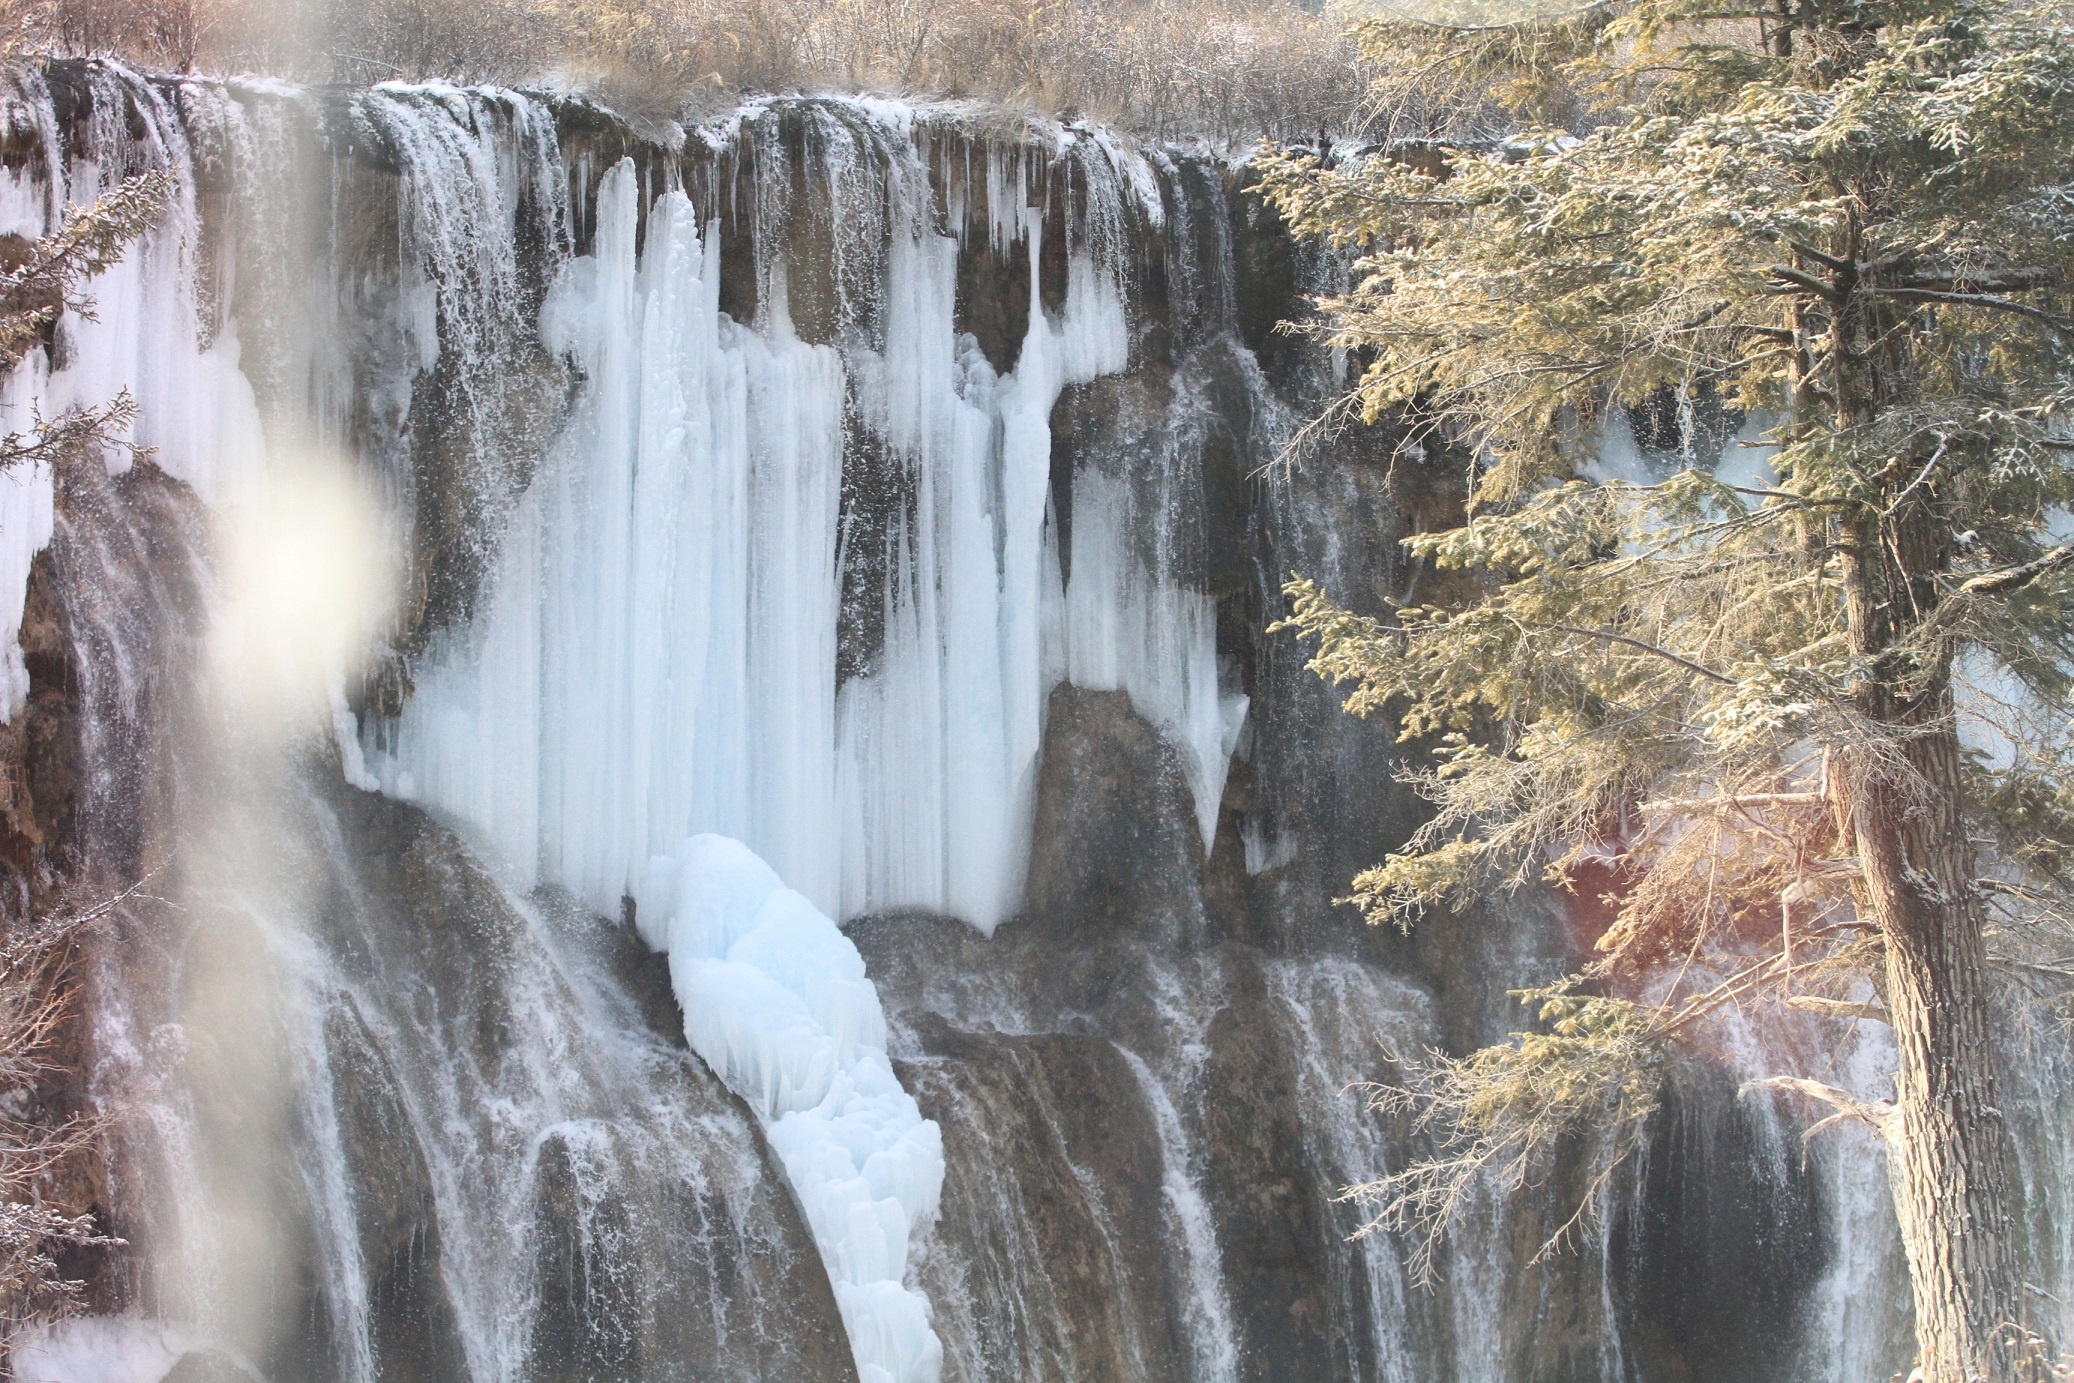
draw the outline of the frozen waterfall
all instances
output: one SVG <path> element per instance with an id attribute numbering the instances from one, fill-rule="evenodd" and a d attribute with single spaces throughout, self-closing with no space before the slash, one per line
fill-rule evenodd
<path id="1" fill-rule="evenodd" d="M 879 129 L 891 218 L 877 333 L 812 346 L 794 332 L 781 265 L 756 325 L 737 323 L 719 309 L 723 226 L 675 189 L 646 206 L 631 161 L 610 169 L 598 190 L 595 251 L 565 265 L 543 311 L 543 339 L 574 362 L 587 386 L 539 478 L 518 503 L 478 620 L 440 636 L 399 722 L 372 727 L 368 753 L 387 789 L 468 821 L 527 882 L 551 879 L 611 913 L 652 856 L 701 831 L 741 838 L 832 916 L 908 907 L 950 913 L 989 933 L 1018 905 L 1044 696 L 1055 681 L 1126 690 L 1184 754 L 1207 844 L 1246 702 L 1220 682 L 1211 601 L 1138 553 L 1116 482 L 1093 470 L 1077 478 L 1069 582 L 1049 522 L 1050 414 L 1062 388 L 1123 369 L 1129 344 L 1118 244 L 1091 238 L 1071 252 L 1063 312 L 1046 313 L 1037 282 L 1045 218 L 1021 182 L 1028 162 L 1001 150 L 986 177 L 1015 211 L 987 233 L 1027 243 L 1030 309 L 1014 370 L 1002 375 L 953 323 L 957 241 L 933 228 L 922 155 L 894 129 Z M 896 457 L 906 505 L 879 531 L 842 523 L 844 435 L 861 427 Z M 883 639 L 873 665 L 838 684 L 836 635 L 844 562 L 881 566 Z M 1131 155 L 1102 145 L 1088 191 L 1119 222 L 1123 198 L 1143 195 Z M 832 142 L 866 137 L 837 125 Z"/>
<path id="2" fill-rule="evenodd" d="M 82 1055 L 64 1094 L 113 1118 L 93 1211 L 132 1246 L 98 1260 L 92 1311 L 16 1357 L 30 1383 L 642 1383 L 859 1378 L 864 1383 L 1384 1383 L 1697 1377 L 1690 1360 L 1755 1360 L 1737 1380 L 1847 1383 L 1891 1369 L 1907 1327 L 1905 1277 L 1877 1152 L 1839 1139 L 1802 1158 L 1795 1121 L 1732 1096 L 1776 1055 L 1734 1029 L 1684 1071 L 1661 1130 L 1574 1255 L 1528 1265 L 1561 1188 L 1493 1193 L 1455 1228 L 1434 1290 L 1338 1191 L 1416 1156 L 1418 1133 L 1369 1114 L 1350 1082 L 1393 1079 L 1393 1054 L 1501 1040 L 1519 1016 L 1505 989 L 1563 972 L 1568 920 L 1545 898 L 1382 935 L 1331 900 L 1418 821 L 1386 734 L 1342 714 L 1295 641 L 1267 632 L 1292 569 L 1375 609 L 1410 587 L 1393 540 L 1438 504 L 1391 424 L 1347 430 L 1328 465 L 1270 464 L 1344 382 L 1345 361 L 1276 328 L 1346 265 L 1278 225 L 1242 163 L 965 105 L 838 97 L 767 98 L 659 138 L 571 95 L 394 83 L 353 90 L 139 72 L 99 61 L 16 65 L 0 116 L 0 233 L 33 237 L 128 173 L 164 168 L 177 189 L 165 216 L 0 387 L 0 429 L 130 395 L 148 461 L 0 472 L 0 885 L 33 904 L 159 871 L 87 947 Z M 387 504 L 372 539 L 402 594 L 366 667 L 330 679 L 310 736 L 285 755 L 196 689 L 236 525 L 310 452 L 341 459 Z M 2028 1030 L 2009 1093 L 2043 1289 L 2074 1283 L 2067 1036 Z M 1874 1095 L 1892 1063 L 1865 1038 L 1840 1077 Z"/>
<path id="3" fill-rule="evenodd" d="M 196 289 L 202 229 L 192 177 L 182 177 L 164 219 L 86 289 L 97 307 L 92 317 L 68 312 L 57 324 L 57 365 L 46 351 L 33 351 L 0 385 L 0 433 L 32 437 L 38 422 L 77 409 L 99 411 L 127 396 L 137 410 L 125 440 L 148 450 L 152 461 L 214 503 L 232 504 L 261 479 L 265 448 L 253 389 L 239 368 L 240 345 L 234 324 L 208 331 Z M 32 166 L 0 166 L 0 236 L 36 237 L 57 229 L 71 207 L 88 205 L 130 174 L 155 166 L 187 171 L 191 158 L 184 119 L 170 95 L 126 69 L 109 65 L 91 70 L 96 96 L 111 107 L 132 103 L 144 110 L 142 147 L 124 148 L 106 139 L 85 158 L 68 160 L 51 93 L 33 71 L 25 71 L 17 117 L 31 126 L 23 132 L 45 162 L 68 167 L 63 181 L 39 177 Z M 48 464 L 40 460 L 0 474 L 0 631 L 0 724 L 18 712 L 29 688 L 18 640 L 31 560 L 52 538 L 53 478 Z M 128 468 L 129 454 L 118 451 L 107 458 L 114 471 Z"/>

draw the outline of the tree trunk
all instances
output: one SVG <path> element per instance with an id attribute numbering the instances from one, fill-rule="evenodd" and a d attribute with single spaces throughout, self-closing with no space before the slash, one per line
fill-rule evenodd
<path id="1" fill-rule="evenodd" d="M 1887 1128 L 1892 1192 L 1911 1274 L 1920 1360 L 1925 1383 L 2002 1383 L 2018 1378 L 2014 1332 L 2020 1306 L 2016 1235 L 2009 1208 L 2011 1177 L 2004 1119 L 1998 1107 L 1982 919 L 1959 809 L 1960 763 L 1956 733 L 1946 721 L 1921 731 L 1903 748 L 1914 783 L 1879 774 L 1861 784 L 1852 808 L 1865 900 L 1886 941 L 1885 998 L 1897 1042 L 1896 1107 Z"/>
<path id="2" fill-rule="evenodd" d="M 1914 497 L 1896 487 L 1927 464 L 1911 456 L 1884 478 L 1882 510 L 1859 519 L 1842 556 L 1850 643 L 1870 666 L 1857 687 L 1858 710 L 1886 741 L 1866 751 L 1851 775 L 1846 823 L 1858 849 L 1860 913 L 1879 926 L 1885 948 L 1885 994 L 1898 1049 L 1894 1110 L 1885 1123 L 1891 1189 L 1910 1270 L 1921 1373 L 1926 1383 L 2019 1383 L 2015 1333 L 2021 1302 L 2008 1137 L 1998 1100 L 1983 915 L 1963 813 L 1962 759 L 1948 659 L 1932 669 L 1915 662 L 1928 648 L 1908 646 L 1940 599 L 1937 578 L 1951 569 L 1951 535 L 1935 484 Z M 1915 397 L 1910 332 L 1893 306 L 1866 295 L 1856 267 L 1866 257 L 1856 218 L 1847 218 L 1839 307 L 1831 319 L 1838 425 L 1863 426 Z"/>

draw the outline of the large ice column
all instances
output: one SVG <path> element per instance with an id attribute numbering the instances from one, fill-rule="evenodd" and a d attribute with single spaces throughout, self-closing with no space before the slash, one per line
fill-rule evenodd
<path id="1" fill-rule="evenodd" d="M 836 892 L 833 851 L 834 521 L 840 482 L 842 374 L 834 351 L 798 342 L 779 319 L 768 336 L 740 328 L 719 313 L 717 240 L 701 236 L 690 200 L 674 191 L 656 203 L 641 261 L 634 251 L 639 209 L 633 166 L 621 163 L 600 184 L 595 254 L 569 263 L 543 311 L 546 342 L 575 360 L 590 384 L 546 468 L 516 510 L 491 581 L 487 615 L 443 639 L 420 664 L 416 692 L 401 722 L 375 737 L 387 785 L 471 822 L 526 879 L 549 878 L 611 911 L 653 855 L 702 830 L 753 840 L 811 895 L 832 905 Z"/>
<path id="2" fill-rule="evenodd" d="M 1226 774 L 1248 707 L 1247 697 L 1224 687 L 1215 647 L 1216 610 L 1213 598 L 1185 585 L 1139 555 L 1142 534 L 1133 533 L 1134 521 L 1145 520 L 1133 504 L 1129 486 L 1096 468 L 1082 470 L 1074 480 L 1070 573 L 1060 631 L 1067 681 L 1086 689 L 1127 691 L 1137 712 L 1161 728 L 1178 753 L 1194 799 L 1204 849 L 1213 843 Z"/>
<path id="3" fill-rule="evenodd" d="M 1080 688 L 1127 691 L 1137 712 L 1163 730 L 1191 787 L 1204 849 L 1212 847 L 1228 768 L 1249 707 L 1216 649 L 1217 603 L 1202 587 L 1212 564 L 1202 468 L 1231 409 L 1215 395 L 1234 386 L 1246 389 L 1255 454 L 1270 454 L 1284 432 L 1270 390 L 1249 355 L 1214 349 L 1177 371 L 1160 428 L 1136 446 L 1126 467 L 1110 457 L 1083 457 L 1073 479 L 1067 581 L 1054 635 L 1061 676 Z"/>
<path id="4" fill-rule="evenodd" d="M 935 1220 L 945 1169 L 941 1133 L 897 1082 L 886 1053 L 884 1015 L 856 948 L 833 923 L 744 845 L 726 837 L 700 834 L 653 862 L 638 894 L 637 922 L 646 941 L 666 953 L 689 1044 L 758 1114 L 803 1209 L 828 1271 L 863 1383 L 936 1383 L 943 1349 L 931 1326 L 928 1299 L 906 1284 L 911 1238 Z"/>
<path id="5" fill-rule="evenodd" d="M 0 629 L 6 632 L 4 649 L 0 649 L 0 724 L 22 709 L 30 688 L 30 680 L 18 635 L 24 617 L 30 571 L 35 555 L 49 543 L 54 531 L 54 482 L 48 463 L 38 460 L 0 470 Z M 0 434 L 23 434 L 33 426 L 34 404 L 45 382 L 40 353 L 0 383 Z"/>
<path id="6" fill-rule="evenodd" d="M 889 536 L 884 644 L 876 668 L 846 684 L 839 707 L 838 754 L 844 836 L 844 911 L 851 914 L 888 906 L 920 906 L 951 912 L 989 931 L 1012 910 L 1020 881 L 1025 804 L 1039 736 L 1041 551 L 1051 406 L 1059 387 L 1051 324 L 1033 307 L 1019 367 L 1004 380 L 953 326 L 957 243 L 920 225 L 901 226 L 888 262 L 884 352 L 852 351 L 855 393 L 865 423 L 899 459 L 913 488 L 913 523 L 897 522 Z M 1028 215 L 1024 235 L 1042 233 Z"/>
<path id="7" fill-rule="evenodd" d="M 1065 311 L 1055 317 L 1043 310 L 1039 279 L 1045 218 L 1030 202 L 1022 151 L 988 151 L 989 237 L 1028 244 L 1029 315 L 1013 372 L 998 377 L 974 341 L 954 329 L 957 242 L 933 232 L 917 209 L 895 231 L 888 263 L 883 351 L 850 350 L 857 408 L 866 425 L 901 460 L 914 488 L 913 518 L 889 533 L 884 643 L 876 668 L 845 685 L 838 711 L 845 914 L 906 905 L 950 911 L 988 933 L 1014 910 L 1021 886 L 1045 695 L 1061 662 L 1046 651 L 1046 614 L 1056 608 L 1057 565 L 1046 552 L 1051 412 L 1063 389 L 1127 367 L 1130 337 L 1116 246 L 1091 236 L 1069 251 Z M 1117 217 L 1124 189 L 1112 178 L 1090 192 L 1091 218 Z"/>
<path id="8" fill-rule="evenodd" d="M 93 319 L 68 318 L 69 360 L 51 380 L 51 403 L 59 408 L 99 406 L 127 391 L 137 407 L 133 441 L 151 449 L 154 464 L 192 485 L 203 499 L 220 507 L 253 490 L 263 473 L 265 448 L 256 398 L 240 367 L 235 319 L 209 322 L 197 291 L 201 233 L 191 156 L 181 116 L 161 87 L 111 67 L 100 72 L 97 98 L 126 103 L 143 116 L 142 162 L 175 173 L 171 202 L 161 222 L 138 239 L 121 260 L 85 287 L 96 306 Z M 71 198 L 83 205 L 111 185 L 122 170 L 111 150 L 99 160 L 73 164 Z"/>
<path id="9" fill-rule="evenodd" d="M 475 625 L 441 637 L 414 670 L 415 692 L 399 722 L 374 728 L 370 751 L 385 784 L 470 822 L 527 881 L 550 878 L 609 913 L 653 855 L 705 830 L 741 838 L 827 913 L 844 917 L 895 907 L 949 912 L 990 933 L 1019 903 L 1046 694 L 1059 675 L 1125 689 L 1183 751 L 1210 836 L 1238 711 L 1218 690 L 1213 605 L 1164 567 L 1131 566 L 1124 536 L 1087 524 L 1087 573 L 1065 599 L 1049 542 L 1050 414 L 1064 389 L 1128 367 L 1125 209 L 1159 192 L 1143 162 L 1093 140 L 1070 146 L 1084 219 L 1061 256 L 1045 254 L 1047 159 L 1017 144 L 984 151 L 988 237 L 1027 247 L 1029 309 L 1013 370 L 1001 375 L 956 321 L 959 241 L 945 230 L 912 110 L 826 102 L 806 105 L 808 176 L 794 187 L 789 154 L 758 160 L 758 285 L 757 321 L 740 325 L 719 311 L 719 224 L 706 228 L 681 190 L 656 201 L 637 255 L 640 192 L 630 163 L 611 170 L 599 186 L 595 253 L 567 264 L 543 311 L 543 338 L 586 381 L 575 411 L 513 518 Z M 805 344 L 792 327 L 786 266 L 801 251 L 763 223 L 775 205 L 832 234 L 835 264 L 811 311 L 834 345 Z M 882 639 L 838 683 L 839 553 L 882 575 Z M 871 525 L 842 532 L 846 450 L 881 458 Z M 1047 310 L 1040 265 L 1065 263 L 1063 310 Z"/>

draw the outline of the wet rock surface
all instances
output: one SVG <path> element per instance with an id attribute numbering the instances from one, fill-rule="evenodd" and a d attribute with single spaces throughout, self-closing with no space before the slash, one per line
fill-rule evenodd
<path id="1" fill-rule="evenodd" d="M 364 1263 L 397 1269 L 370 1282 L 377 1341 L 391 1340 L 381 1377 L 447 1379 L 466 1376 L 458 1332 L 440 1284 L 500 1270 L 532 1300 L 522 1376 L 551 1383 L 662 1379 L 843 1378 L 851 1372 L 848 1345 L 814 1246 L 748 1111 L 683 1048 L 680 1023 L 657 1004 L 659 960 L 616 924 L 577 913 L 551 896 L 528 907 L 498 889 L 452 835 L 412 808 L 348 789 L 332 789 L 323 806 L 344 836 L 337 859 L 364 864 L 331 896 L 355 900 L 354 917 L 325 930 L 349 943 L 338 959 L 368 979 L 342 993 L 330 1022 L 354 1034 L 355 993 L 383 995 L 390 1055 L 364 1039 L 331 1056 L 345 1148 L 372 1164 L 356 1172 Z M 444 1214 L 517 1216 L 509 1245 L 478 1244 L 470 1252 L 511 1259 L 440 1267 L 441 1199 L 427 1183 L 426 1160 L 507 1185 L 448 1186 Z M 494 1128 L 458 1145 L 436 1122 L 479 1115 L 429 1106 L 457 1080 L 484 1080 L 479 1099 L 508 1105 L 525 1150 L 507 1164 Z M 409 1114 L 374 1074 L 391 1062 L 411 1069 L 418 1108 Z M 529 1036 L 574 1019 L 561 1048 L 537 1049 Z M 552 1075 L 536 1068 L 542 1059 L 569 1067 Z M 567 1018 L 541 1009 L 568 1004 Z M 457 1053 L 473 1070 L 452 1070 Z"/>
<path id="2" fill-rule="evenodd" d="M 1117 1049 L 1098 1038 L 1069 1032 L 1022 1037 L 939 1029 L 926 1053 L 896 1064 L 903 1082 L 944 1129 L 950 1173 L 936 1239 L 962 1250 L 931 1255 L 920 1279 L 942 1311 L 953 1376 L 974 1379 L 1176 1380 L 1188 1377 L 1179 1306 L 1182 1293 L 1160 1249 L 1160 1147 L 1148 1112 L 1131 1097 L 1133 1077 Z"/>
<path id="3" fill-rule="evenodd" d="M 369 1274 L 369 1310 L 376 1327 L 371 1341 L 375 1358 L 385 1377 L 427 1381 L 458 1376 L 465 1367 L 451 1304 L 444 1289 L 441 1241 L 434 1187 L 386 1059 L 348 996 L 327 1017 L 327 1057 L 344 1137 L 348 1174 L 360 1192 L 355 1198 L 361 1259 Z"/>
<path id="4" fill-rule="evenodd" d="M 1336 1176 L 1306 1145 L 1299 1091 L 1294 1055 L 1301 1038 L 1266 981 L 1261 947 L 1219 940 L 1206 903 L 1200 835 L 1172 751 L 1121 695 L 1061 687 L 1051 698 L 1026 913 L 984 942 L 946 919 L 879 917 L 851 925 L 904 1043 L 903 1076 L 947 1133 L 946 1211 L 924 1262 L 923 1280 L 942 1303 L 1010 1297 L 1043 1305 L 1032 1318 L 1076 1322 L 1071 1339 L 1047 1339 L 1036 1324 L 977 1310 L 973 1339 L 947 1336 L 959 1378 L 1196 1377 L 1210 1360 L 1243 1379 L 1339 1378 L 1370 1337 L 1366 1322 L 1335 1311 L 1326 1278 L 1350 1256 L 1326 1203 Z"/>
<path id="5" fill-rule="evenodd" d="M 175 795 L 173 728 L 185 715 L 201 637 L 207 579 L 202 559 L 205 513 L 190 489 L 142 463 L 111 477 L 97 455 L 63 461 L 57 471 L 54 537 L 31 564 L 21 645 L 30 681 L 26 703 L 0 730 L 0 927 L 13 929 L 92 911 L 107 914 L 52 958 L 51 982 L 73 990 L 73 1003 L 44 1055 L 50 1067 L 35 1088 L 9 1093 L 11 1117 L 52 1128 L 96 1116 L 103 1105 L 92 1076 L 106 1060 L 97 1038 L 106 1010 L 149 981 L 149 957 L 123 954 L 130 937 L 162 927 L 169 911 L 142 899 L 122 905 L 116 895 L 166 863 L 164 816 Z M 69 1156 L 35 1179 L 38 1200 L 68 1215 L 88 1215 L 103 1233 L 123 1234 L 129 1187 L 101 1157 Z M 64 1250 L 57 1265 L 64 1276 L 83 1282 L 90 1309 L 116 1311 L 132 1303 L 136 1274 L 119 1250 L 104 1246 Z"/>
<path id="6" fill-rule="evenodd" d="M 503 1352 L 521 1377 L 551 1380 L 850 1378 L 849 1347 L 813 1243 L 749 1112 L 689 1054 L 659 961 L 628 932 L 552 897 L 520 899 L 498 885 L 454 835 L 412 807 L 345 787 L 322 754 L 283 777 L 210 752 L 209 712 L 193 696 L 210 594 L 206 516 L 190 490 L 145 464 L 112 478 L 97 464 L 60 475 L 57 533 L 33 573 L 25 645 L 32 681 L 28 707 L 5 728 L 8 920 L 97 901 L 142 877 L 148 885 L 94 927 L 73 967 L 84 988 L 41 1114 L 52 1120 L 120 1098 L 108 1164 L 56 1167 L 42 1194 L 129 1241 L 69 1259 L 95 1310 L 185 1316 L 218 1271 L 247 1309 L 242 1319 L 205 1311 L 227 1338 L 180 1358 L 169 1377 L 188 1383 L 319 1383 L 354 1376 L 356 1340 L 374 1378 L 453 1383 Z M 512 1302 L 531 1325 L 515 1339 L 495 1314 Z M 221 870 L 226 842 L 249 854 L 231 876 Z"/>

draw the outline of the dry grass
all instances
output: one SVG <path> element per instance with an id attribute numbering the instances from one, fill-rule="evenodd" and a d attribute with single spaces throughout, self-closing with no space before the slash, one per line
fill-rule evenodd
<path id="1" fill-rule="evenodd" d="M 1288 137 L 1354 125 L 1366 90 L 1359 57 L 1341 14 L 1314 12 L 1298 0 L 300 0 L 0 0 L 18 46 L 78 53 L 111 52 L 172 69 L 256 70 L 320 81 L 364 82 L 392 77 L 556 83 L 586 88 L 654 117 L 737 92 L 833 89 L 983 97 L 1050 113 L 1069 112 L 1159 135 L 1197 134 L 1239 143 L 1264 134 Z"/>

